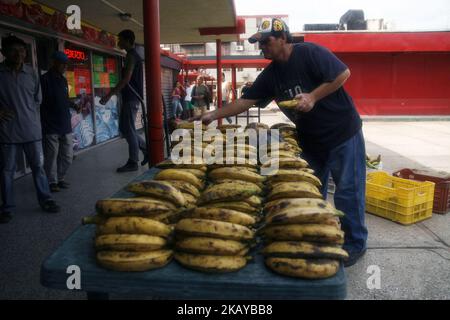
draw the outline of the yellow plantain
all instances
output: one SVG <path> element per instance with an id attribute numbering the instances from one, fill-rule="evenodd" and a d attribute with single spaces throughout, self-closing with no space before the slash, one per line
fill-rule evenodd
<path id="1" fill-rule="evenodd" d="M 164 180 L 173 186 L 181 192 L 183 193 L 187 193 L 191 195 L 196 198 L 199 198 L 200 196 L 200 191 L 193 185 L 188 182 L 180 180 Z"/>
<path id="2" fill-rule="evenodd" d="M 265 181 L 265 177 L 253 172 L 241 168 L 228 167 L 224 168 L 220 168 L 212 170 L 209 174 L 210 179 L 234 179 L 247 181 L 255 183 L 260 183 Z"/>
<path id="3" fill-rule="evenodd" d="M 284 169 L 291 168 L 305 168 L 309 167 L 309 166 L 308 162 L 303 159 L 296 157 L 291 157 L 289 158 L 271 159 L 262 164 L 262 167 L 276 167 Z"/>
<path id="4" fill-rule="evenodd" d="M 268 214 L 279 211 L 284 209 L 305 208 L 311 207 L 316 208 L 320 208 L 324 209 L 326 208 L 330 209 L 334 209 L 334 206 L 329 203 L 325 200 L 321 199 L 307 198 L 292 198 L 288 199 L 281 199 L 272 201 L 265 203 L 264 208 L 264 214 Z"/>
<path id="5" fill-rule="evenodd" d="M 266 256 L 274 257 L 295 258 L 302 258 L 306 259 L 310 258 L 319 259 L 332 259 L 345 260 L 349 257 L 347 252 L 339 246 L 332 246 L 324 244 L 299 241 L 277 241 L 269 244 L 263 249 L 262 254 Z"/>
<path id="6" fill-rule="evenodd" d="M 301 181 L 299 182 L 282 182 L 272 185 L 272 189 L 270 193 L 267 198 L 269 202 L 270 201 L 286 198 L 324 198 L 320 192 L 317 187 L 308 182 Z"/>
<path id="7" fill-rule="evenodd" d="M 194 219 L 186 218 L 188 219 L 183 219 L 178 222 L 175 228 L 176 233 L 182 236 L 200 236 L 217 238 L 235 240 L 240 241 L 253 239 L 254 235 L 254 232 L 248 228 L 244 226 L 227 222 L 217 221 L 202 219 Z"/>
<path id="8" fill-rule="evenodd" d="M 278 106 L 282 108 L 292 109 L 296 108 L 299 102 L 299 100 L 295 99 L 291 99 L 293 100 L 288 100 L 277 102 Z"/>
<path id="9" fill-rule="evenodd" d="M 259 190 L 256 188 L 251 188 L 246 185 L 237 184 L 233 183 L 223 183 L 221 184 L 215 184 L 208 187 L 202 194 L 198 202 L 200 204 L 205 204 L 217 202 L 230 201 L 237 201 L 246 199 L 252 196 L 257 194 Z"/>
<path id="10" fill-rule="evenodd" d="M 195 186 L 198 190 L 203 190 L 204 185 L 202 181 L 190 172 L 187 172 L 183 169 L 164 169 L 156 174 L 154 178 L 154 180 L 181 180 L 189 183 Z"/>
<path id="11" fill-rule="evenodd" d="M 99 216 L 92 216 L 83 218 L 83 224 L 90 224 L 92 223 L 97 224 L 96 232 L 101 235 L 108 234 L 143 234 L 167 238 L 173 230 L 165 224 L 155 220 L 153 218 L 131 217 L 119 217 L 103 218 Z"/>
<path id="12" fill-rule="evenodd" d="M 158 250 L 162 248 L 166 245 L 166 240 L 161 237 L 147 235 L 141 234 L 106 234 L 104 235 L 98 235 L 95 240 L 95 248 L 99 251 L 104 250 L 127 251 L 151 251 Z"/>
<path id="13" fill-rule="evenodd" d="M 105 268 L 116 271 L 124 271 L 135 272 L 146 271 L 162 267 L 169 263 L 172 257 L 172 250 L 158 250 L 156 251 L 144 252 L 110 251 L 101 251 L 97 253 L 96 258 L 99 265 Z"/>
<path id="14" fill-rule="evenodd" d="M 127 186 L 127 190 L 140 195 L 156 197 L 170 202 L 177 206 L 185 206 L 185 200 L 181 192 L 167 182 L 164 181 L 148 180 L 132 183 Z"/>
<path id="15" fill-rule="evenodd" d="M 294 170 L 278 170 L 278 172 L 272 175 L 268 176 L 268 181 L 272 184 L 279 182 L 289 182 L 304 181 L 309 182 L 314 185 L 318 187 L 321 187 L 322 185 L 321 181 L 315 176 L 307 172 Z"/>
<path id="16" fill-rule="evenodd" d="M 196 169 L 205 172 L 207 171 L 207 167 L 203 164 L 193 164 L 195 163 L 189 164 L 175 164 L 172 160 L 168 159 L 161 162 L 156 165 L 155 167 L 161 169 L 177 168 L 178 169 Z"/>
<path id="17" fill-rule="evenodd" d="M 181 239 L 177 240 L 175 245 L 177 250 L 188 253 L 204 254 L 208 255 L 229 256 L 245 256 L 248 252 L 248 245 L 234 240 L 226 240 L 214 238 L 200 237 L 188 237 Z"/>
<path id="18" fill-rule="evenodd" d="M 225 256 L 203 255 L 191 254 L 178 252 L 174 254 L 175 260 L 185 267 L 195 270 L 200 271 L 211 273 L 220 273 L 233 272 L 238 270 L 246 266 L 247 261 L 247 257 L 237 256 Z"/>
<path id="19" fill-rule="evenodd" d="M 203 207 L 210 208 L 210 207 L 215 208 L 221 208 L 234 210 L 249 214 L 256 215 L 261 211 L 257 208 L 253 207 L 247 203 L 242 201 L 230 201 L 228 202 L 221 202 L 211 203 L 203 206 Z"/>
<path id="20" fill-rule="evenodd" d="M 316 224 L 290 224 L 288 225 L 268 225 L 262 229 L 262 234 L 267 238 L 271 240 L 295 241 L 297 240 L 336 244 L 342 244 L 344 240 L 344 233 L 339 228 L 335 226 Z"/>
<path id="21" fill-rule="evenodd" d="M 252 226 L 256 224 L 257 220 L 255 217 L 245 213 L 234 210 L 228 209 L 219 208 L 197 207 L 191 212 L 186 217 L 192 218 L 196 218 L 213 220 L 227 222 L 247 226 Z"/>
<path id="22" fill-rule="evenodd" d="M 242 180 L 228 179 L 221 179 L 217 180 L 214 180 L 214 184 L 228 183 L 232 183 L 242 185 L 247 186 L 250 188 L 258 190 L 258 193 L 256 194 L 260 194 L 263 192 L 264 184 L 262 183 L 255 183 Z"/>
<path id="23" fill-rule="evenodd" d="M 299 207 L 295 208 L 291 208 L 283 209 L 279 211 L 272 212 L 265 217 L 265 222 L 268 224 L 324 224 L 336 226 L 339 226 L 338 221 L 336 215 L 336 209 L 332 208 L 318 208 L 308 207 L 302 208 Z"/>
<path id="24" fill-rule="evenodd" d="M 133 198 L 112 198 L 108 199 L 98 200 L 96 204 L 96 209 L 97 213 L 107 216 L 128 216 L 132 215 L 137 216 L 149 216 L 168 212 L 176 210 L 176 207 L 171 203 L 163 200 L 146 198 L 147 199 Z"/>
<path id="25" fill-rule="evenodd" d="M 330 277 L 335 275 L 339 269 L 339 261 L 324 259 L 296 259 L 288 258 L 270 257 L 265 260 L 267 267 L 280 274 L 293 277 L 312 279 L 321 279 Z"/>

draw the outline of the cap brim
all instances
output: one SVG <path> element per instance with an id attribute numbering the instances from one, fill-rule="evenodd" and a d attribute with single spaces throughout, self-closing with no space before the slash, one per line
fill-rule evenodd
<path id="1" fill-rule="evenodd" d="M 253 44 L 259 41 L 261 41 L 267 38 L 272 34 L 270 33 L 263 33 L 259 32 L 257 33 L 256 33 L 249 38 L 248 41 Z"/>

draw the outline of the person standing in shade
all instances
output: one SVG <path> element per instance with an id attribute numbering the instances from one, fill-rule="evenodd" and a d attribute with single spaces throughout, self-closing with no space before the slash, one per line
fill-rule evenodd
<path id="1" fill-rule="evenodd" d="M 222 73 L 222 107 L 225 107 L 230 101 L 230 96 L 232 88 L 231 87 L 231 83 L 225 79 L 225 75 L 226 74 Z M 232 121 L 231 117 L 226 117 L 226 119 L 231 125 Z"/>
<path id="2" fill-rule="evenodd" d="M 368 232 L 365 222 L 365 195 L 366 177 L 365 144 L 362 129 L 362 122 L 352 99 L 343 86 L 350 76 L 349 68 L 329 50 L 317 44 L 306 42 L 295 44 L 287 26 L 283 20 L 275 18 L 263 20 L 256 34 L 249 38 L 249 42 L 254 43 L 258 42 L 265 58 L 272 60 L 242 97 L 224 108 L 204 114 L 201 118 L 204 123 L 208 124 L 216 119 L 242 113 L 258 102 L 274 100 L 278 102 L 295 99 L 296 105 L 292 108 L 279 108 L 296 126 L 299 143 L 303 150 L 302 156 L 310 165 L 321 182 L 323 198 L 327 197 L 328 180 L 331 173 L 336 185 L 334 199 L 335 207 L 346 214 L 341 219 L 342 228 L 345 233 L 345 241 L 343 247 L 349 254 L 349 259 L 343 263 L 347 267 L 353 265 L 366 253 Z"/>
<path id="3" fill-rule="evenodd" d="M 140 149 L 145 156 L 141 164 L 143 166 L 148 163 L 148 154 L 145 141 L 138 133 L 135 126 L 136 116 L 140 105 L 140 101 L 143 97 L 143 60 L 136 50 L 135 45 L 135 35 L 133 31 L 129 30 L 124 30 L 119 33 L 118 46 L 127 52 L 124 69 L 123 68 L 122 77 L 116 87 L 112 89 L 107 95 L 100 100 L 100 103 L 104 105 L 110 100 L 112 96 L 121 93 L 122 99 L 122 106 L 119 119 L 119 130 L 125 138 L 128 144 L 129 154 L 129 158 L 126 164 L 118 168 L 117 172 L 138 171 L 139 151 Z"/>
<path id="4" fill-rule="evenodd" d="M 69 188 L 69 183 L 65 181 L 65 175 L 72 162 L 73 156 L 73 143 L 70 108 L 72 108 L 79 112 L 81 111 L 79 107 L 70 101 L 69 94 L 68 84 L 64 74 L 67 68 L 68 58 L 63 52 L 57 51 L 52 56 L 53 63 L 49 71 L 41 77 L 42 96 L 43 98 L 41 106 L 41 119 L 43 136 L 44 156 L 44 166 L 50 185 L 51 192 L 57 192 L 61 189 L 65 189 Z"/>
<path id="5" fill-rule="evenodd" d="M 204 80 L 203 76 L 198 76 L 197 79 L 197 83 L 192 90 L 192 99 L 194 107 L 194 114 L 196 115 L 200 114 L 203 115 L 206 111 L 207 104 L 207 100 L 210 95 L 210 93 L 208 87 L 204 84 Z"/>
<path id="6" fill-rule="evenodd" d="M 43 166 L 42 133 L 39 110 L 42 98 L 39 78 L 36 72 L 29 66 L 25 64 L 26 52 L 26 45 L 23 40 L 14 36 L 9 36 L 2 39 L 2 53 L 5 58 L 4 62 L 0 64 L 0 152 L 1 159 L 0 170 L 1 193 L 2 203 L 0 217 L 0 223 L 6 223 L 11 220 L 15 207 L 14 191 L 13 187 L 16 168 L 16 156 L 19 150 L 23 150 L 31 169 L 36 190 L 39 204 L 44 211 L 54 213 L 59 212 L 60 208 L 52 199 L 47 178 Z"/>
<path id="7" fill-rule="evenodd" d="M 193 86 L 195 85 L 191 85 L 187 80 L 186 82 L 186 87 L 185 85 L 186 91 L 186 95 L 184 101 L 184 110 L 186 111 L 187 117 L 188 118 L 190 118 L 194 116 L 193 111 L 192 98 L 191 93 L 192 95 Z"/>
<path id="8" fill-rule="evenodd" d="M 181 103 L 183 92 L 181 83 L 177 81 L 174 88 L 172 92 L 172 101 L 173 115 L 177 120 L 182 115 L 183 111 L 182 103 Z"/>

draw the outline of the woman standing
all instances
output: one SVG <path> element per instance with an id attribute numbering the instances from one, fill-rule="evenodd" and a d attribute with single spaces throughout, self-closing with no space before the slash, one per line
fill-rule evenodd
<path id="1" fill-rule="evenodd" d="M 181 83 L 177 81 L 175 87 L 172 92 L 172 100 L 173 114 L 175 118 L 179 118 L 183 111 L 183 108 L 181 103 L 182 95 L 182 87 Z"/>

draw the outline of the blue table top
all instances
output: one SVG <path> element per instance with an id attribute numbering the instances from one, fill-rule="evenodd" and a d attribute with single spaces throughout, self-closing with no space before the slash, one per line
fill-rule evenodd
<path id="1" fill-rule="evenodd" d="M 69 266 L 76 265 L 80 267 L 81 273 L 81 290 L 89 292 L 129 294 L 174 299 L 320 299 L 344 299 L 346 295 L 346 276 L 342 265 L 336 275 L 328 279 L 316 280 L 308 280 L 285 277 L 274 273 L 264 266 L 263 257 L 254 251 L 250 253 L 254 257 L 245 268 L 233 273 L 219 274 L 210 274 L 189 270 L 181 266 L 175 260 L 163 268 L 145 272 L 120 272 L 110 271 L 97 266 L 95 259 L 94 241 L 95 225 L 88 225 L 78 227 L 70 237 L 65 240 L 59 248 L 45 260 L 41 267 L 41 282 L 44 286 L 57 289 L 67 289 L 66 281 L 70 275 L 66 271 Z M 151 179 L 157 169 L 152 169 L 135 180 Z M 113 197 L 125 197 L 129 195 L 126 191 L 121 190 Z"/>

